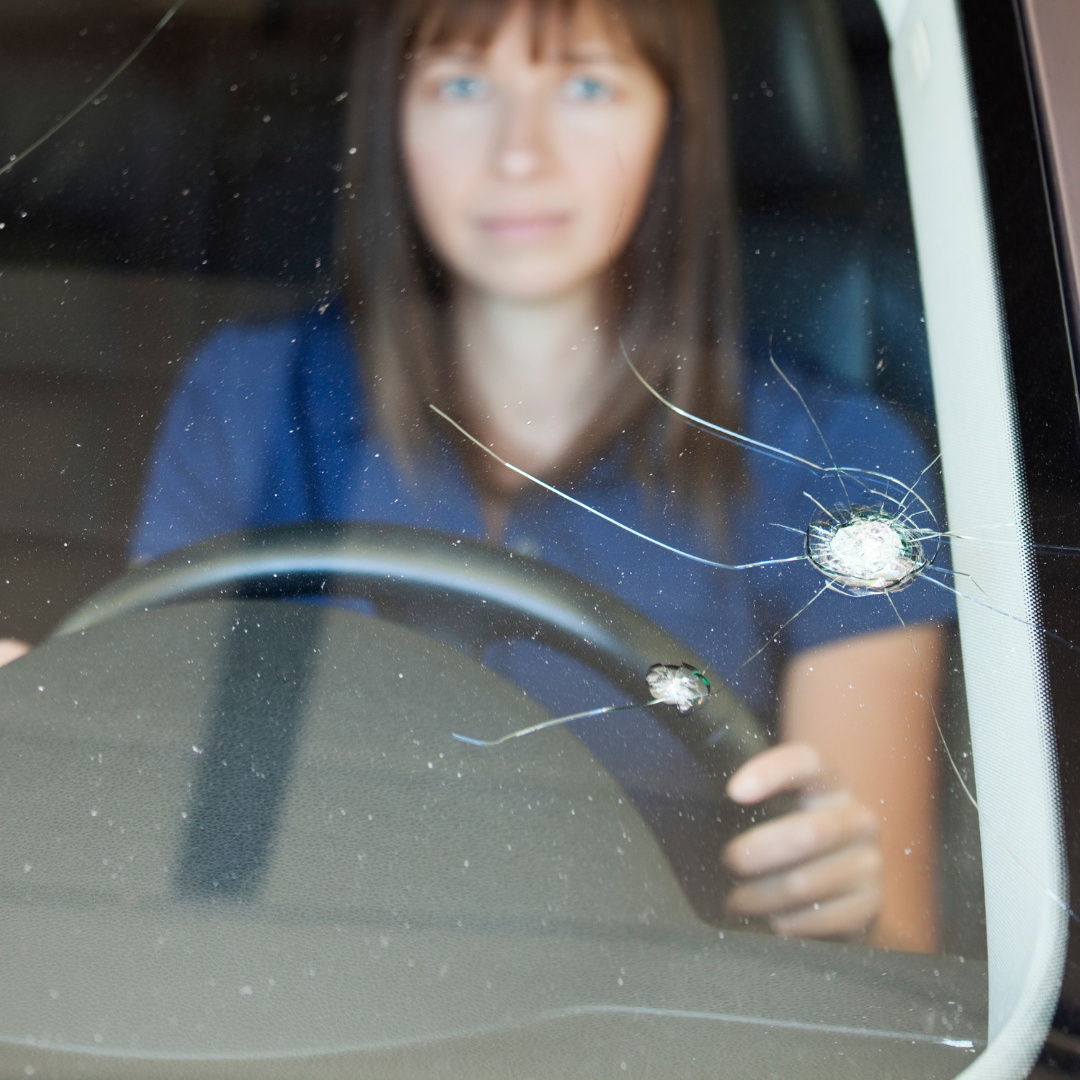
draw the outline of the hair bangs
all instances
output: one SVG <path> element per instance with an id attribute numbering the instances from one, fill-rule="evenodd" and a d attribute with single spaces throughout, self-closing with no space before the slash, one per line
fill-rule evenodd
<path id="1" fill-rule="evenodd" d="M 575 18 L 582 5 L 587 4 L 597 10 L 614 35 L 626 36 L 627 31 L 618 18 L 619 11 L 612 0 L 438 0 L 424 14 L 415 26 L 409 48 L 411 56 L 427 49 L 441 49 L 464 45 L 482 52 L 488 48 L 502 24 L 517 7 L 524 5 L 528 8 L 531 43 L 531 57 L 535 62 L 546 56 L 562 56 L 570 50 Z"/>

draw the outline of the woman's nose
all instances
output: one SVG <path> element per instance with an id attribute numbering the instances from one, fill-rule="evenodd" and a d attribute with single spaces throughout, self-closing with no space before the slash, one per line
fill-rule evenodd
<path id="1" fill-rule="evenodd" d="M 509 148 L 500 155 L 499 162 L 500 171 L 509 178 L 518 179 L 526 178 L 535 171 L 538 163 L 538 155 L 530 148 Z"/>
<path id="2" fill-rule="evenodd" d="M 533 94 L 508 99 L 504 106 L 494 164 L 497 172 L 508 180 L 528 180 L 545 169 L 547 163 L 548 152 L 542 104 Z"/>

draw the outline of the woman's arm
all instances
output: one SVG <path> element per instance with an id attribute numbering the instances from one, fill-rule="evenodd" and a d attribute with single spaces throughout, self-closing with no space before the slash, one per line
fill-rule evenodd
<path id="1" fill-rule="evenodd" d="M 872 944 L 918 951 L 932 951 L 936 946 L 935 835 L 934 791 L 938 735 L 928 695 L 937 694 L 942 658 L 942 630 L 926 624 L 855 637 L 797 655 L 785 670 L 781 693 L 782 745 L 753 759 L 730 779 L 729 792 L 738 802 L 757 802 L 781 790 L 803 790 L 804 809 L 751 830 L 734 840 L 725 855 L 730 866 L 749 880 L 734 891 L 729 901 L 733 910 L 769 917 L 778 933 L 813 936 L 853 935 L 866 930 Z"/>

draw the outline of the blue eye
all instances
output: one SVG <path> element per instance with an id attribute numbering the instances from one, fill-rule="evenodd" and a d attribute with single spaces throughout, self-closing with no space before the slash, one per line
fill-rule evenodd
<path id="1" fill-rule="evenodd" d="M 597 78 L 590 76 L 576 76 L 567 81 L 565 89 L 567 97 L 574 101 L 595 102 L 608 100 L 612 95 L 612 89 L 609 84 Z"/>
<path id="2" fill-rule="evenodd" d="M 440 96 L 447 100 L 458 101 L 477 101 L 482 99 L 487 95 L 488 87 L 486 80 L 473 76 L 456 76 L 443 81 L 439 88 Z"/>

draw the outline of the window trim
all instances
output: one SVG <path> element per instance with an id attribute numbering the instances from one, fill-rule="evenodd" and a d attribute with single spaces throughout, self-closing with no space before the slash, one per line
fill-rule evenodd
<path id="1" fill-rule="evenodd" d="M 1045 200 L 1029 197 L 1023 210 L 1045 223 L 1041 231 L 1015 219 L 1015 200 L 1003 207 L 998 135 L 979 99 L 985 41 L 971 38 L 972 9 L 1002 37 L 1018 39 L 1008 0 L 990 5 L 986 0 L 878 0 L 892 44 L 891 61 L 904 145 L 924 299 L 950 528 L 962 534 L 985 535 L 985 529 L 1017 521 L 1016 545 L 957 546 L 954 563 L 1017 617 L 1010 621 L 973 602 L 958 604 L 980 814 L 987 916 L 990 1015 L 988 1048 L 964 1076 L 1023 1076 L 1037 1057 L 1056 1006 L 1064 960 L 1068 916 L 1061 899 L 1067 891 L 1051 687 L 1041 637 L 1021 621 L 1042 625 L 1038 569 L 1031 548 L 1029 493 L 1051 474 L 1043 446 L 1059 443 L 1061 428 L 1048 430 L 1033 420 L 1030 404 L 1048 393 L 1032 385 L 1024 327 L 1037 316 L 1022 307 L 1031 250 L 1047 232 Z M 1026 86 L 1012 79 L 1001 85 L 1004 96 L 1027 102 Z M 1015 144 L 1006 158 L 1014 163 L 1026 155 Z M 1027 161 L 1038 171 L 1038 145 Z"/>

